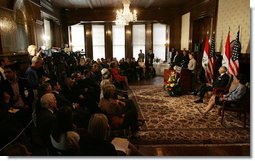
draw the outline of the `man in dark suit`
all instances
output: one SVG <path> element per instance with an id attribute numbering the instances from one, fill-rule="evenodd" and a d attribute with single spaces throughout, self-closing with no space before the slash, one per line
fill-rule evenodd
<path id="1" fill-rule="evenodd" d="M 174 65 L 181 66 L 182 58 L 182 57 L 177 49 L 173 58 L 173 65 L 176 66 Z"/>
<path id="2" fill-rule="evenodd" d="M 32 105 L 34 97 L 34 94 L 31 85 L 30 85 L 28 80 L 23 78 L 19 78 L 17 74 L 17 68 L 18 70 L 17 64 L 9 64 L 4 67 L 4 71 L 6 78 L 7 79 L 3 81 L 3 91 L 10 96 L 9 107 L 15 108 L 20 110 L 16 115 L 20 122 L 26 124 L 29 120 L 30 122 L 32 111 Z"/>
<path id="3" fill-rule="evenodd" d="M 212 83 L 205 83 L 201 85 L 199 97 L 200 97 L 199 99 L 194 102 L 197 103 L 202 103 L 203 101 L 204 96 L 207 91 L 211 91 L 214 89 L 212 88 L 226 87 L 228 85 L 229 81 L 230 78 L 228 74 L 226 74 L 227 70 L 228 69 L 224 66 L 221 66 L 219 69 L 219 74 L 220 74 L 218 78 Z"/>
<path id="4" fill-rule="evenodd" d="M 36 121 L 36 131 L 37 131 L 39 136 L 38 137 L 37 139 L 40 140 L 40 145 L 39 145 L 42 150 L 46 150 L 43 152 L 46 152 L 47 146 L 48 148 L 51 144 L 50 143 L 50 136 L 53 126 L 53 124 L 56 119 L 55 112 L 57 108 L 57 102 L 56 98 L 53 93 L 47 93 L 43 95 L 40 100 L 41 108 L 39 112 L 38 113 Z"/>

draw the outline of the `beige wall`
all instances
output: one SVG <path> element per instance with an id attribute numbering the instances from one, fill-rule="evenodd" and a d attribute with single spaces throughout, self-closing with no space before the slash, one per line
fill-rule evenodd
<path id="1" fill-rule="evenodd" d="M 238 25 L 240 25 L 240 35 L 239 39 L 242 46 L 241 53 L 250 53 L 250 4 L 250 0 L 219 0 L 218 9 L 218 13 L 216 31 L 216 52 L 223 52 L 226 40 L 227 35 L 230 27 L 230 41 L 235 40 L 238 29 Z"/>
<path id="2" fill-rule="evenodd" d="M 190 22 L 190 12 L 189 12 L 183 15 L 182 16 L 181 37 L 181 49 L 182 51 L 185 47 L 187 51 L 189 48 L 189 38 Z"/>

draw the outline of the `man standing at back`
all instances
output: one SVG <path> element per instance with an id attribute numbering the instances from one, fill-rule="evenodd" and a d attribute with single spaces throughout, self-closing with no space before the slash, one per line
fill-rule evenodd
<path id="1" fill-rule="evenodd" d="M 141 60 L 143 61 L 141 62 L 144 62 L 145 56 L 145 55 L 142 51 L 142 49 L 140 49 L 140 53 L 138 55 L 138 61 Z"/>

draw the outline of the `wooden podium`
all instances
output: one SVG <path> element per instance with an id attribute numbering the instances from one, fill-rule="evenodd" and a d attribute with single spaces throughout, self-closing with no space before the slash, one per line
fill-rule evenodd
<path id="1" fill-rule="evenodd" d="M 164 69 L 164 83 L 168 81 L 171 71 L 170 69 Z"/>
<path id="2" fill-rule="evenodd" d="M 179 84 L 182 88 L 182 94 L 188 94 L 190 89 L 191 89 L 191 80 L 192 82 L 191 78 L 192 79 L 191 75 L 191 71 L 190 71 L 187 69 L 181 69 L 179 73 L 178 71 L 178 77 L 180 78 L 179 80 Z M 169 69 L 165 69 L 164 72 L 164 84 L 169 78 L 169 74 L 170 76 L 171 70 Z"/>
<path id="3" fill-rule="evenodd" d="M 190 70 L 186 69 L 182 69 L 180 73 L 180 79 L 179 83 L 182 88 L 182 94 L 188 94 L 191 88 L 192 82 L 192 78 L 191 74 L 192 74 Z"/>

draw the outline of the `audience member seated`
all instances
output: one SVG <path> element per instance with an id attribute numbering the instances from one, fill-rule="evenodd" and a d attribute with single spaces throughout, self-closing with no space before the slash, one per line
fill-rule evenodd
<path id="1" fill-rule="evenodd" d="M 38 114 L 37 118 L 36 129 L 39 135 L 40 143 L 41 143 L 40 148 L 42 148 L 45 150 L 46 150 L 45 152 L 47 155 L 47 150 L 50 146 L 50 136 L 53 126 L 54 120 L 55 122 L 55 114 L 54 112 L 57 107 L 57 102 L 55 97 L 54 94 L 50 93 L 47 93 L 43 95 L 40 100 L 41 104 L 41 109 Z"/>
<path id="2" fill-rule="evenodd" d="M 105 86 L 110 85 L 108 84 L 115 85 L 112 82 L 112 75 L 108 69 L 104 68 L 101 71 L 102 76 L 102 80 L 100 84 L 101 93 L 100 94 L 100 99 L 103 98 L 103 90 Z M 116 89 L 117 98 L 123 99 L 127 99 L 128 97 L 128 93 L 126 91 L 118 89 Z"/>
<path id="3" fill-rule="evenodd" d="M 199 108 L 199 111 L 204 115 L 206 115 L 214 106 L 215 105 L 222 105 L 222 102 L 225 101 L 235 101 L 239 100 L 243 97 L 246 92 L 246 88 L 245 85 L 247 81 L 245 75 L 240 74 L 239 76 L 238 74 L 235 80 L 238 85 L 235 90 L 232 91 L 224 95 L 213 95 L 210 99 L 207 106 L 206 107 L 205 111 L 201 111 Z M 222 109 L 218 109 L 220 114 L 220 110 Z M 233 107 L 235 107 L 234 104 Z M 221 108 L 221 106 L 218 107 Z"/>
<path id="4" fill-rule="evenodd" d="M 205 83 L 201 85 L 200 89 L 199 93 L 200 91 L 199 97 L 200 97 L 199 99 L 194 102 L 196 103 L 202 103 L 203 101 L 204 96 L 207 91 L 212 91 L 214 87 L 215 88 L 222 87 L 226 87 L 229 82 L 230 77 L 229 76 L 226 72 L 227 72 L 227 68 L 225 66 L 221 66 L 218 71 L 219 71 L 219 75 L 220 74 L 215 81 L 212 82 L 214 83 Z"/>
<path id="5" fill-rule="evenodd" d="M 6 56 L 5 58 L 0 58 L 0 81 L 2 81 L 6 79 L 4 72 L 4 66 L 10 64 L 9 60 Z"/>
<path id="6" fill-rule="evenodd" d="M 106 114 L 110 120 L 110 125 L 114 128 L 126 128 L 131 127 L 131 131 L 134 136 L 138 130 L 138 116 L 136 108 L 134 104 L 131 100 L 122 101 L 117 99 L 115 99 L 115 95 L 116 89 L 113 85 L 107 85 L 103 90 L 103 94 L 104 96 L 101 100 L 100 98 L 99 107 L 101 108 L 102 112 Z M 112 120 L 112 119 L 116 119 L 117 116 L 119 118 L 117 122 L 112 122 L 116 120 Z"/>
<path id="7" fill-rule="evenodd" d="M 91 113 L 95 113 L 100 112 L 98 105 L 100 98 L 100 87 L 96 80 L 92 78 L 91 77 L 92 72 L 88 71 L 90 70 L 85 70 L 83 74 L 81 76 L 80 81 L 79 79 L 76 83 L 78 88 L 79 102 L 77 103 L 79 103 L 81 107 L 85 107 L 88 108 Z M 101 76 L 101 73 L 100 74 Z"/>
<path id="8" fill-rule="evenodd" d="M 98 64 L 99 63 L 94 62 L 91 69 L 91 73 L 90 78 L 94 81 L 99 85 L 101 81 L 101 70 Z"/>
<path id="9" fill-rule="evenodd" d="M 27 79 L 22 78 L 17 75 L 18 66 L 15 62 L 14 64 L 10 64 L 5 66 L 4 69 L 6 80 L 3 81 L 3 88 L 0 90 L 3 90 L 5 94 L 7 94 L 10 96 L 9 107 L 16 109 L 20 109 L 19 110 L 16 114 L 17 120 L 18 118 L 18 123 L 20 123 L 25 126 L 31 119 L 32 113 L 32 104 L 34 96 L 33 90 L 32 89 Z"/>
<path id="10" fill-rule="evenodd" d="M 129 88 L 128 84 L 128 80 L 126 76 L 122 76 L 119 74 L 118 63 L 119 62 L 113 61 L 112 61 L 110 65 L 111 69 L 111 72 L 113 76 L 113 78 L 116 83 L 121 85 L 124 84 L 124 87 L 122 88 L 127 89 Z"/>
<path id="11" fill-rule="evenodd" d="M 64 84 L 62 86 L 62 93 L 65 97 L 66 98 L 71 102 L 73 102 L 78 103 L 79 101 L 79 89 L 75 81 L 73 81 L 70 77 L 66 77 L 64 81 Z"/>
<path id="12" fill-rule="evenodd" d="M 80 137 L 78 133 L 76 131 L 75 133 L 75 128 L 73 124 L 73 117 L 72 108 L 69 106 L 63 106 L 56 114 L 56 119 L 53 125 L 52 131 L 50 136 L 51 144 L 53 148 L 52 150 L 53 154 L 51 155 L 78 155 L 79 147 L 79 141 Z"/>
<path id="13" fill-rule="evenodd" d="M 62 93 L 61 90 L 61 86 L 59 82 L 55 80 L 50 80 L 50 83 L 52 88 L 52 92 L 56 98 L 57 102 L 57 106 L 58 108 L 59 109 L 67 105 L 68 106 L 75 108 L 73 109 L 79 108 L 79 104 L 77 103 L 73 103 L 71 102 L 67 99 L 65 97 Z"/>
<path id="14" fill-rule="evenodd" d="M 138 72 L 136 67 L 138 66 L 136 61 L 135 58 L 132 58 L 129 64 L 129 68 L 130 67 L 128 71 L 128 80 L 135 81 L 139 80 L 138 79 Z"/>
<path id="15" fill-rule="evenodd" d="M 88 156 L 117 156 L 117 152 L 115 148 L 111 142 L 107 140 L 109 136 L 109 128 L 108 121 L 107 117 L 103 114 L 99 113 L 95 113 L 97 114 L 92 115 L 89 121 L 88 129 L 88 133 L 83 134 L 81 135 L 79 143 L 81 155 Z"/>
<path id="16" fill-rule="evenodd" d="M 138 65 L 139 69 L 137 70 L 139 70 L 139 74 L 140 78 L 142 78 L 146 79 L 146 67 L 145 63 L 142 59 L 138 59 Z"/>

